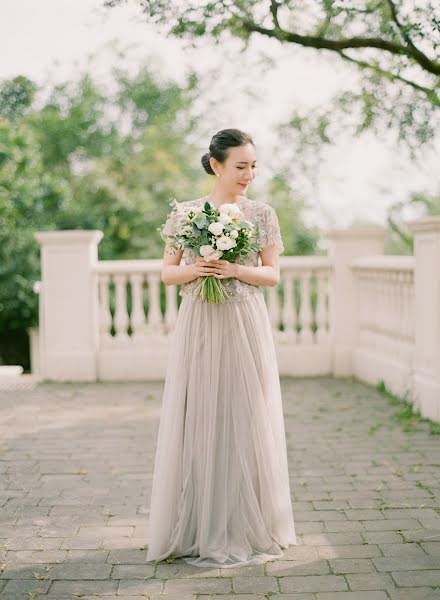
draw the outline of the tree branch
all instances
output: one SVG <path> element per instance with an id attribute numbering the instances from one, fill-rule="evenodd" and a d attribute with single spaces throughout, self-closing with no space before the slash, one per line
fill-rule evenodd
<path id="1" fill-rule="evenodd" d="M 363 38 L 355 37 L 336 40 L 332 40 L 320 37 L 302 35 L 286 31 L 278 27 L 272 29 L 268 29 L 258 25 L 252 21 L 247 20 L 243 20 L 243 28 L 250 33 L 254 32 L 271 37 L 283 42 L 295 43 L 307 47 L 312 47 L 318 49 L 326 49 L 340 53 L 343 50 L 353 48 L 375 48 L 386 51 L 394 55 L 404 55 L 415 60 L 418 63 L 427 71 L 440 76 L 440 63 L 431 60 L 422 53 L 421 56 L 411 48 L 394 42 L 379 38 Z"/>
<path id="2" fill-rule="evenodd" d="M 279 4 L 276 0 L 271 0 L 270 10 L 272 14 L 272 17 L 275 27 L 281 29 L 279 24 L 278 17 L 278 10 L 280 5 Z"/>
<path id="3" fill-rule="evenodd" d="M 372 70 L 388 79 L 392 81 L 399 81 L 414 88 L 419 91 L 425 93 L 431 102 L 440 107 L 440 99 L 437 95 L 434 90 L 421 85 L 411 80 L 409 80 L 397 74 L 381 68 L 376 65 L 351 57 L 340 50 L 338 53 L 343 59 L 353 63 L 362 68 Z"/>
<path id="4" fill-rule="evenodd" d="M 431 62 L 429 58 L 421 51 L 416 47 L 408 33 L 404 25 L 401 23 L 397 14 L 397 10 L 393 0 L 386 0 L 389 7 L 393 22 L 395 23 L 402 37 L 408 46 L 412 51 L 412 56 L 424 69 L 429 70 L 427 67 Z"/>

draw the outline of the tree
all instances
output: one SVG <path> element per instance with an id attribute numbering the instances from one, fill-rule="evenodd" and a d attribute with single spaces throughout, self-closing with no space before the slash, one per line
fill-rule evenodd
<path id="1" fill-rule="evenodd" d="M 217 44 L 224 42 L 227 33 L 242 40 L 246 49 L 252 36 L 262 36 L 292 46 L 292 51 L 299 46 L 330 55 L 360 72 L 356 89 L 345 90 L 334 97 L 331 105 L 309 113 L 295 112 L 285 126 L 305 134 L 299 136 L 304 144 L 316 144 L 329 143 L 338 133 L 331 126 L 334 122 L 347 124 L 346 113 L 354 114 L 353 134 L 358 135 L 368 129 L 397 131 L 397 140 L 406 142 L 414 155 L 418 146 L 432 140 L 439 122 L 438 110 L 440 106 L 439 87 L 440 63 L 438 52 L 440 44 L 440 5 L 432 0 L 413 2 L 400 0 L 140 0 L 146 19 L 164 30 L 168 35 L 189 39 L 193 42 L 199 38 L 210 38 Z M 112 7 L 128 0 L 103 0 L 106 6 Z"/>

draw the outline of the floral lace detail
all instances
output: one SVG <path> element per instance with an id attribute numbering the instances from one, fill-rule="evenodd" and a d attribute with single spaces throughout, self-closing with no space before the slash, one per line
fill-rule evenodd
<path id="1" fill-rule="evenodd" d="M 277 215 L 273 207 L 263 202 L 250 200 L 246 197 L 237 202 L 244 215 L 245 219 L 254 223 L 259 231 L 257 238 L 261 249 L 272 244 L 276 245 L 280 254 L 284 251 Z M 221 280 L 229 296 L 229 301 L 239 301 L 256 294 L 263 295 L 263 289 L 259 286 L 252 285 L 235 278 L 230 278 Z M 181 223 L 183 212 L 173 210 L 167 220 L 163 232 L 165 236 L 177 231 Z M 252 266 L 258 266 L 260 261 L 258 252 L 252 252 L 244 256 L 237 257 L 236 262 L 243 265 Z M 188 295 L 195 295 L 195 289 L 198 283 L 197 279 L 181 285 L 179 293 L 181 297 Z M 197 259 L 193 249 L 184 248 L 182 256 L 185 265 L 194 263 Z M 184 207 L 203 205 L 207 199 L 206 197 L 178 203 Z"/>

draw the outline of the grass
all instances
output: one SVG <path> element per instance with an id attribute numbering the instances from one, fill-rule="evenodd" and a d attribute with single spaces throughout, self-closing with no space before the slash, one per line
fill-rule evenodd
<path id="1" fill-rule="evenodd" d="M 414 404 L 406 398 L 400 398 L 388 390 L 383 380 L 379 380 L 376 386 L 377 391 L 381 393 L 388 401 L 392 405 L 396 406 L 397 409 L 392 418 L 398 422 L 402 427 L 404 431 L 420 431 L 423 429 L 418 425 L 426 424 L 428 425 L 429 433 L 432 435 L 440 435 L 440 424 L 428 418 L 422 417 L 419 410 L 414 408 Z"/>

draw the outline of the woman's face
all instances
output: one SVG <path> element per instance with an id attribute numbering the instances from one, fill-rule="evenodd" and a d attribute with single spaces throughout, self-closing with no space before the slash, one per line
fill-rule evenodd
<path id="1" fill-rule="evenodd" d="M 253 144 L 248 144 L 230 148 L 228 152 L 228 157 L 222 164 L 214 159 L 210 159 L 214 171 L 221 175 L 218 177 L 219 183 L 233 193 L 238 194 L 245 194 L 249 186 L 256 174 L 256 153 Z"/>

